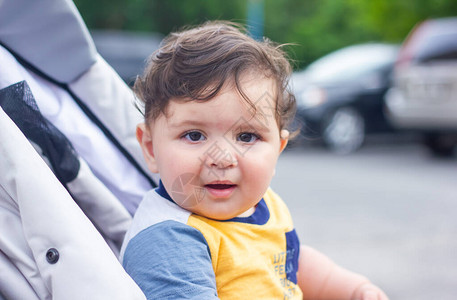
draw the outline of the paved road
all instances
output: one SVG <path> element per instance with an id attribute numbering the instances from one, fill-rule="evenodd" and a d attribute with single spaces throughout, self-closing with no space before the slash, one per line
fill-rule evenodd
<path id="1" fill-rule="evenodd" d="M 314 147 L 295 147 L 286 151 L 280 158 L 272 185 L 288 204 L 290 209 L 301 241 L 325 253 L 342 266 L 364 274 L 384 289 L 392 300 L 457 300 L 457 158 L 446 160 L 433 158 L 418 144 L 396 144 L 386 143 L 379 145 L 368 145 L 357 153 L 347 156 L 338 156 Z"/>

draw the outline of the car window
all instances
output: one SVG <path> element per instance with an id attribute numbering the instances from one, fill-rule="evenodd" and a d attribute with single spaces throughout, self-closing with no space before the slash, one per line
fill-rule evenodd
<path id="1" fill-rule="evenodd" d="M 457 60 L 457 32 L 453 33 L 436 35 L 430 36 L 422 41 L 421 45 L 420 45 L 414 58 L 415 61 L 419 63 L 441 60 Z"/>
<path id="2" fill-rule="evenodd" d="M 307 70 L 307 75 L 308 79 L 314 82 L 333 81 L 338 81 L 344 79 L 356 78 L 373 70 L 375 70 L 392 63 L 395 60 L 398 48 L 394 46 L 386 45 L 364 45 L 360 46 L 355 46 L 344 48 L 321 58 L 310 65 Z"/>

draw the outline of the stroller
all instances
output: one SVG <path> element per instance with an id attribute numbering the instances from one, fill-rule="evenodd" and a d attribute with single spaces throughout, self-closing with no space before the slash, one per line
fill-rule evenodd
<path id="1" fill-rule="evenodd" d="M 131 90 L 97 52 L 87 29 L 73 2 L 68 0 L 52 1 L 0 0 L 0 263 L 0 299 L 145 299 L 143 293 L 123 269 L 117 257 L 125 233 L 143 194 L 156 185 L 158 179 L 149 176 L 143 163 L 141 152 L 135 138 L 135 125 L 143 120 L 133 104 L 134 98 Z"/>

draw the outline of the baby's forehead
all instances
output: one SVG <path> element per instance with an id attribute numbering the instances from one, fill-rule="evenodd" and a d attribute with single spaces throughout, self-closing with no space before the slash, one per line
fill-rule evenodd
<path id="1" fill-rule="evenodd" d="M 218 85 L 210 83 L 205 86 L 201 92 L 194 97 L 188 96 L 171 97 L 164 101 L 160 113 L 154 115 L 158 117 L 162 115 L 168 119 L 173 117 L 173 113 L 170 110 L 170 106 L 174 107 L 188 103 L 197 103 L 202 104 L 200 107 L 212 106 L 217 108 L 217 106 L 223 106 L 229 101 L 235 101 L 240 102 L 251 117 L 258 117 L 263 118 L 274 117 L 278 108 L 277 102 L 278 100 L 278 92 L 277 84 L 273 78 L 261 72 L 247 71 L 237 78 L 231 78 L 225 81 L 222 85 Z M 221 101 L 214 101 L 218 99 L 224 99 Z M 207 95 L 213 95 L 210 97 Z"/>
<path id="2" fill-rule="evenodd" d="M 233 131 L 251 129 L 256 131 L 271 130 L 275 127 L 279 130 L 279 123 L 276 118 L 276 113 L 273 101 L 267 93 L 255 103 L 247 103 L 244 99 L 228 97 L 203 101 L 184 99 L 173 99 L 163 115 L 167 127 L 177 129 L 188 126 L 199 126 L 215 128 L 231 127 Z M 233 106 L 233 101 L 241 104 Z M 232 102 L 226 106 L 226 102 Z"/>

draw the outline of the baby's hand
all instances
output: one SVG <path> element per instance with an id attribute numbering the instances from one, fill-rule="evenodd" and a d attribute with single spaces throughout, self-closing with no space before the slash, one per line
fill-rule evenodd
<path id="1" fill-rule="evenodd" d="M 369 282 L 364 284 L 363 284 L 356 289 L 353 294 L 351 298 L 351 300 L 389 300 L 388 298 L 382 290 L 376 286 Z"/>

